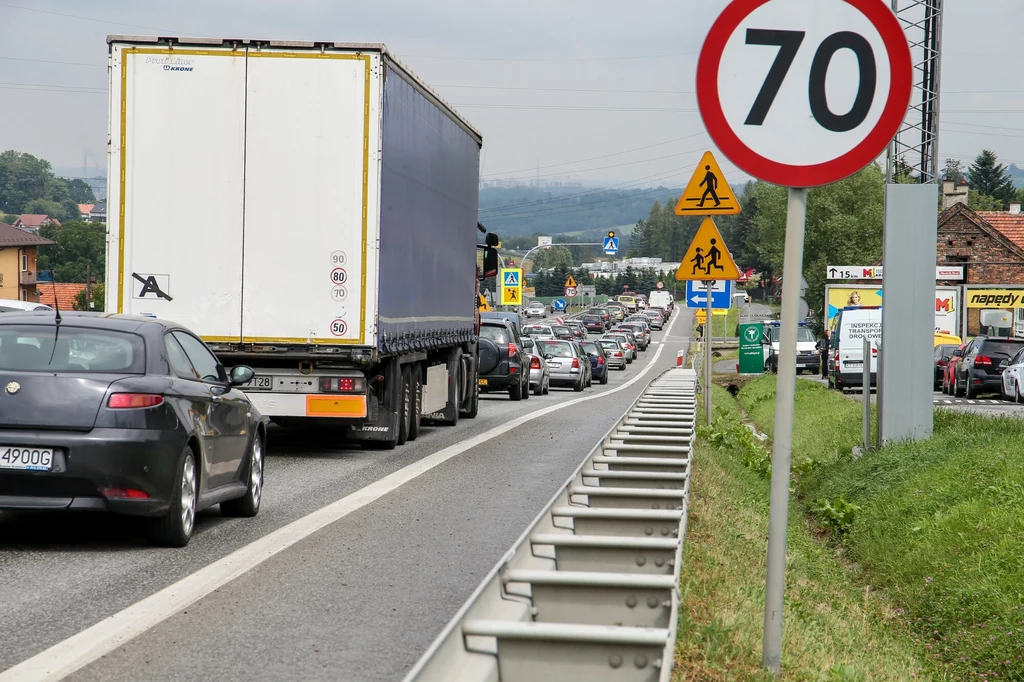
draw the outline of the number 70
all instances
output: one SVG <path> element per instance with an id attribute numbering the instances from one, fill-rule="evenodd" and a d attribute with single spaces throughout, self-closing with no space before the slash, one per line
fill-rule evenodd
<path id="1" fill-rule="evenodd" d="M 873 100 L 877 81 L 877 67 L 872 47 L 862 35 L 848 31 L 842 31 L 830 35 L 822 41 L 815 53 L 809 74 L 808 95 L 812 116 L 822 127 L 833 132 L 847 132 L 859 126 L 867 117 Z M 805 31 L 773 29 L 747 29 L 745 43 L 749 45 L 779 46 L 779 50 L 744 123 L 748 125 L 758 126 L 762 125 L 800 48 L 805 36 Z M 832 59 L 836 52 L 844 48 L 852 50 L 858 61 L 860 76 L 857 93 L 851 108 L 847 113 L 839 115 L 832 112 L 828 105 L 826 90 L 826 76 Z"/>

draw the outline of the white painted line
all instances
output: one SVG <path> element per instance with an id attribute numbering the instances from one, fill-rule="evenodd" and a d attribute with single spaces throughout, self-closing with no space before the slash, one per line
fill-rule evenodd
<path id="1" fill-rule="evenodd" d="M 643 370 L 618 387 L 530 412 L 461 443 L 443 449 L 401 469 L 355 492 L 305 516 L 245 546 L 154 594 L 1 673 L 0 682 L 48 681 L 62 679 L 123 645 L 187 607 L 323 528 L 368 505 L 452 458 L 532 420 L 572 406 L 622 391 L 641 380 L 654 366 L 666 346 L 661 345 Z M 667 334 L 678 317 L 669 323 Z"/>

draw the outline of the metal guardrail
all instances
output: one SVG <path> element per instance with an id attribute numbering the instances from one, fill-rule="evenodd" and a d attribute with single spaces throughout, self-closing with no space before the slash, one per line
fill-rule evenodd
<path id="1" fill-rule="evenodd" d="M 695 424 L 697 375 L 693 370 L 677 366 L 653 380 L 489 574 L 408 675 L 404 682 L 563 682 L 570 679 L 591 682 L 668 682 L 671 676 L 679 605 L 679 580 L 688 515 L 690 456 Z"/>

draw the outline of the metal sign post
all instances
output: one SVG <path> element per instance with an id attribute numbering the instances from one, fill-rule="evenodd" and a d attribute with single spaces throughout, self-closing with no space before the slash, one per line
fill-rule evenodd
<path id="1" fill-rule="evenodd" d="M 871 340 L 866 334 L 863 340 L 863 365 L 862 369 L 863 403 L 863 415 L 862 434 L 863 448 L 865 451 L 871 448 L 870 427 L 870 420 L 871 410 L 870 406 L 871 352 Z"/>
<path id="2" fill-rule="evenodd" d="M 705 345 L 704 350 L 705 355 L 704 364 L 704 407 L 707 425 L 712 426 L 712 391 L 711 387 L 712 369 L 712 343 L 713 339 L 712 330 L 713 325 L 712 290 L 714 282 L 709 281 L 705 283 L 707 288 L 706 319 L 704 326 Z"/>

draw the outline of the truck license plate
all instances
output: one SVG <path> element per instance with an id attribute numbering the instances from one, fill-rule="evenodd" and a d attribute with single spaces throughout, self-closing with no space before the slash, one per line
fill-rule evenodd
<path id="1" fill-rule="evenodd" d="M 256 375 L 250 382 L 243 387 L 247 390 L 260 391 L 270 391 L 273 387 L 273 377 L 264 375 Z"/>
<path id="2" fill-rule="evenodd" d="M 488 380 L 486 379 L 479 379 L 478 383 L 479 383 L 480 386 L 484 386 L 488 385 Z"/>
<path id="3" fill-rule="evenodd" d="M 0 445 L 0 469 L 9 469 L 33 471 L 51 471 L 53 463 L 53 450 L 49 448 L 23 448 Z"/>

